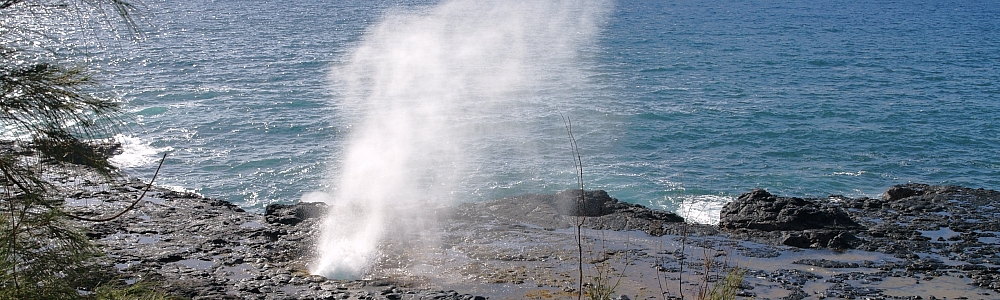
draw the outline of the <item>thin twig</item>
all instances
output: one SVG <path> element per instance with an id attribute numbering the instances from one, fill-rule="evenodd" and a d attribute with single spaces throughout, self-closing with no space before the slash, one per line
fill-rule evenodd
<path id="1" fill-rule="evenodd" d="M 577 203 L 576 212 L 578 215 L 576 224 L 576 240 L 578 248 L 578 300 L 581 300 L 583 295 L 583 261 L 582 238 L 582 226 L 585 221 L 586 216 L 584 212 L 585 198 L 585 193 L 583 181 L 583 172 L 582 161 L 577 142 L 572 131 L 572 123 L 571 119 L 560 112 L 560 115 L 565 125 L 568 137 L 571 143 L 571 148 L 575 157 L 575 165 L 577 169 L 578 180 L 578 184 L 580 192 L 580 197 Z"/>
<path id="2" fill-rule="evenodd" d="M 685 220 L 683 228 L 681 243 L 682 243 L 679 264 L 678 281 L 679 293 L 682 300 L 684 299 L 683 276 L 683 272 L 684 264 L 686 257 L 685 249 L 686 247 L 686 240 L 688 236 L 688 224 Z"/>
<path id="3" fill-rule="evenodd" d="M 154 182 L 167 156 L 165 152 L 152 178 L 145 188 L 142 193 L 131 205 L 120 212 L 110 217 L 106 218 L 98 219 L 94 219 L 83 217 L 76 215 L 67 213 L 66 215 L 72 218 L 79 220 L 93 222 L 105 222 L 113 220 L 123 215 L 127 212 L 133 209 L 142 201 L 144 197 L 150 189 Z"/>

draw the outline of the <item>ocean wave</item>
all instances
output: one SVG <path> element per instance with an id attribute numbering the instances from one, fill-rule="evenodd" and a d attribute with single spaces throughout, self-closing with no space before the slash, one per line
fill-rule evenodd
<path id="1" fill-rule="evenodd" d="M 676 213 L 684 218 L 688 222 L 699 224 L 708 224 L 713 225 L 719 222 L 721 210 L 725 204 L 734 200 L 732 197 L 715 195 L 694 195 L 683 198 Z"/>
<path id="2" fill-rule="evenodd" d="M 116 167 L 124 169 L 140 167 L 155 164 L 159 154 L 173 149 L 169 147 L 159 148 L 154 148 L 148 143 L 137 137 L 119 134 L 114 137 L 115 141 L 121 144 L 123 152 L 110 158 L 109 161 Z"/>

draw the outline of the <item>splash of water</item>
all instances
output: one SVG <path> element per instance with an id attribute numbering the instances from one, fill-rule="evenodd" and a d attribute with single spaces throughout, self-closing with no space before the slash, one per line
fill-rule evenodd
<path id="1" fill-rule="evenodd" d="M 375 268 L 386 244 L 403 243 L 410 245 L 433 242 L 428 233 L 434 231 L 434 215 L 456 200 L 456 186 L 468 182 L 480 163 L 492 163 L 470 150 L 470 141 L 485 134 L 498 134 L 500 140 L 524 139 L 523 128 L 504 120 L 538 90 L 555 83 L 564 84 L 578 56 L 580 46 L 592 39 L 604 14 L 609 10 L 607 0 L 552 0 L 542 1 L 454 0 L 417 11 L 393 11 L 367 32 L 363 41 L 352 53 L 347 63 L 334 69 L 331 79 L 345 90 L 338 108 L 348 115 L 351 131 L 342 157 L 342 165 L 332 185 L 337 188 L 331 193 L 315 192 L 304 195 L 302 201 L 325 201 L 330 207 L 317 247 L 318 259 L 310 272 L 332 278 L 358 278 Z"/>

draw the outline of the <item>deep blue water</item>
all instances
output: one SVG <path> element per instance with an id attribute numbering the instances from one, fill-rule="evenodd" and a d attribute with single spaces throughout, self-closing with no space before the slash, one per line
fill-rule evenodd
<path id="1" fill-rule="evenodd" d="M 1000 189 L 1000 17 L 1000 5 L 986 1 L 622 1 L 615 2 L 594 41 L 582 47 L 579 66 L 588 83 L 571 89 L 572 102 L 560 104 L 560 111 L 573 119 L 585 168 L 586 187 L 604 189 L 621 200 L 676 209 L 681 201 L 699 200 L 719 203 L 756 187 L 789 196 L 877 196 L 891 185 L 914 182 Z M 350 126 L 336 102 L 343 94 L 328 76 L 364 38 L 366 31 L 388 12 L 423 10 L 437 1 L 200 1 L 150 0 L 148 22 L 156 27 L 142 43 L 111 52 L 127 55 L 110 66 L 110 81 L 135 112 L 133 150 L 149 150 L 144 159 L 130 158 L 132 173 L 149 178 L 155 153 L 170 152 L 160 183 L 189 189 L 258 210 L 268 203 L 295 203 L 304 192 L 331 189 Z M 494 144 L 487 136 L 476 144 L 498 160 L 477 160 L 476 172 L 460 191 L 470 201 L 534 192 L 548 192 L 575 187 L 573 161 L 566 149 L 545 150 L 535 158 L 523 158 L 514 143 Z M 566 138 L 557 113 L 547 106 L 536 112 L 538 124 L 524 140 L 563 144 Z"/>

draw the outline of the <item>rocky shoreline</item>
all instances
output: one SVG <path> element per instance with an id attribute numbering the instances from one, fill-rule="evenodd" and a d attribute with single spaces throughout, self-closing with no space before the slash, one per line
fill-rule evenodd
<path id="1" fill-rule="evenodd" d="M 117 220 L 101 223 L 80 223 L 107 254 L 101 262 L 128 283 L 144 281 L 179 297 L 197 299 L 558 299 L 574 297 L 577 286 L 577 249 L 574 223 L 583 221 L 586 278 L 591 284 L 613 286 L 618 299 L 677 299 L 695 294 L 700 284 L 720 280 L 728 266 L 747 270 L 738 295 L 758 299 L 853 298 L 874 299 L 994 299 L 1000 297 L 1000 191 L 910 184 L 892 187 L 879 199 L 832 196 L 820 199 L 778 197 L 758 189 L 725 206 L 719 226 L 686 224 L 676 215 L 618 201 L 603 191 L 589 191 L 586 205 L 578 209 L 569 206 L 573 192 L 521 196 L 444 208 L 440 210 L 434 246 L 407 244 L 382 250 L 376 270 L 363 280 L 333 280 L 308 274 L 307 269 L 325 204 L 270 205 L 264 213 L 247 212 L 227 202 L 155 186 L 138 207 Z M 67 206 L 76 213 L 94 216 L 106 215 L 129 205 L 146 185 L 132 180 L 91 189 L 81 184 L 67 194 Z"/>

